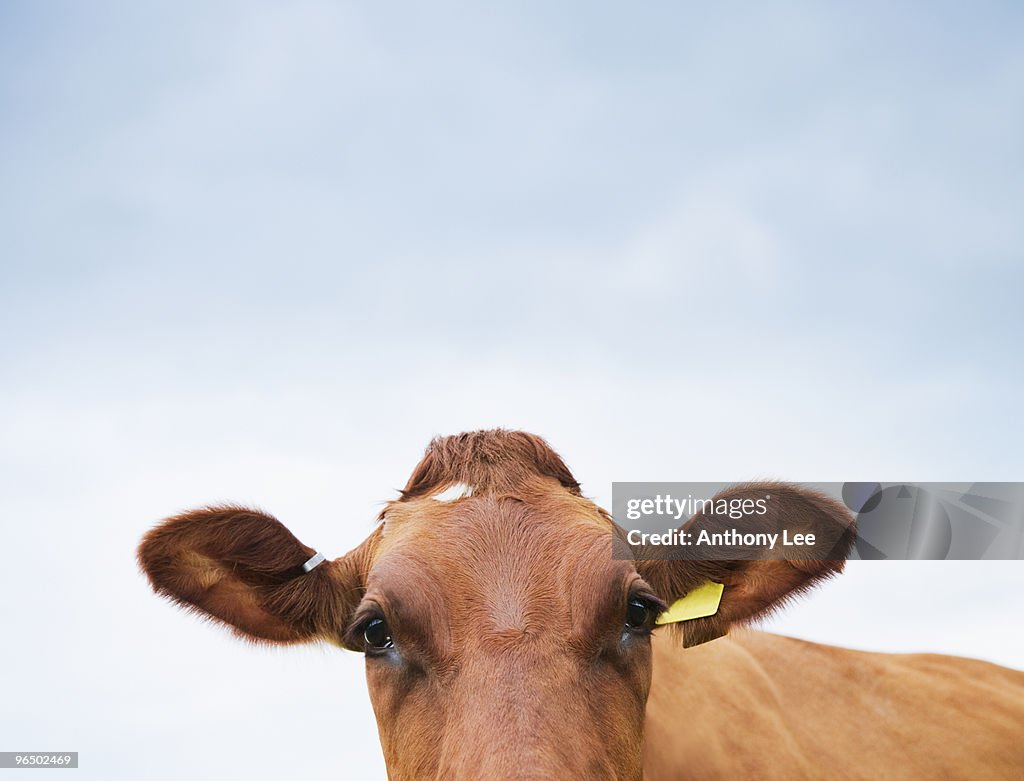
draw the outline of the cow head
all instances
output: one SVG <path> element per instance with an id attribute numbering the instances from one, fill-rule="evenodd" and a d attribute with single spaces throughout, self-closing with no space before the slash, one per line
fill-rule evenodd
<path id="1" fill-rule="evenodd" d="M 168 519 L 144 537 L 138 559 L 157 592 L 231 627 L 242 637 L 276 644 L 323 640 L 365 654 L 367 678 L 390 778 L 640 778 L 644 714 L 652 676 L 650 636 L 660 611 L 709 579 L 726 585 L 717 614 L 688 623 L 682 639 L 689 644 L 725 633 L 732 624 L 749 621 L 842 567 L 842 562 L 628 560 L 610 555 L 615 528 L 607 514 L 581 495 L 578 484 L 560 458 L 539 437 L 501 430 L 466 434 L 433 441 L 399 498 L 387 505 L 374 532 L 346 556 L 315 566 L 316 554 L 270 515 L 234 506 L 210 507 Z M 853 536 L 848 513 L 832 500 L 795 487 L 773 484 L 778 516 L 801 517 L 808 528 L 846 529 L 838 547 L 845 553 Z"/>

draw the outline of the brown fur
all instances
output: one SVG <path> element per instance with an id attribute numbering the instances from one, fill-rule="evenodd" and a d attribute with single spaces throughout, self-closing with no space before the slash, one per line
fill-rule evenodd
<path id="1" fill-rule="evenodd" d="M 359 557 L 344 557 L 304 574 L 301 565 L 316 552 L 298 541 L 277 519 L 258 511 L 227 504 L 187 512 L 164 521 L 145 536 L 138 550 L 139 565 L 147 573 L 156 592 L 204 616 L 224 623 L 245 639 L 283 643 L 304 642 L 318 637 L 333 638 L 359 601 L 361 590 L 351 584 L 358 579 Z"/>
<path id="2" fill-rule="evenodd" d="M 787 599 L 839 571 L 853 538 L 852 519 L 836 501 L 797 487 L 775 483 L 738 486 L 729 496 L 772 492 L 774 510 L 762 523 L 816 532 L 828 538 L 834 554 L 821 561 L 659 561 L 638 550 L 634 560 L 611 557 L 613 539 L 623 543 L 607 514 L 585 498 L 563 461 L 538 436 L 501 430 L 434 440 L 397 501 L 388 504 L 374 533 L 352 552 L 305 574 L 301 565 L 314 553 L 269 515 L 232 506 L 207 508 L 171 518 L 145 536 L 138 557 L 156 591 L 255 640 L 283 643 L 323 639 L 358 651 L 368 619 L 386 617 L 396 648 L 367 659 L 367 677 L 389 775 L 393 779 L 613 778 L 850 777 L 1012 777 L 1024 756 L 1014 736 L 1024 724 L 1024 675 L 964 660 L 859 654 L 748 631 L 683 651 L 671 631 L 659 630 L 653 640 L 624 631 L 626 605 L 636 596 L 662 608 L 708 578 L 727 584 L 718 615 L 688 623 L 681 631 L 686 644 L 711 639 L 776 608 Z M 972 722 L 962 726 L 964 740 L 928 707 L 961 708 L 960 698 L 972 703 Z M 473 486 L 473 496 L 444 504 L 431 498 L 456 482 Z M 713 526 L 715 518 L 694 517 L 690 527 Z"/>
<path id="3" fill-rule="evenodd" d="M 553 478 L 573 495 L 580 496 L 580 486 L 563 461 L 541 438 L 523 432 L 498 430 L 469 432 L 453 436 L 433 439 L 402 492 L 402 499 L 414 499 L 430 494 L 451 484 L 460 482 L 473 486 L 477 494 L 503 493 L 513 494 L 536 476 Z"/>

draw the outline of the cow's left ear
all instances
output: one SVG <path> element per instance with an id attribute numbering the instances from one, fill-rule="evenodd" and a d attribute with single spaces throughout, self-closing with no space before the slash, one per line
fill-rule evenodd
<path id="1" fill-rule="evenodd" d="M 138 560 L 156 592 L 181 605 L 228 626 L 244 639 L 276 643 L 293 643 L 324 639 L 344 646 L 343 633 L 362 593 L 366 543 L 341 558 L 329 561 L 301 542 L 278 520 L 259 511 L 237 506 L 221 506 L 198 509 L 166 520 L 145 535 L 138 549 Z"/>
<path id="2" fill-rule="evenodd" d="M 820 493 L 796 485 L 772 482 L 768 483 L 749 483 L 726 490 L 716 496 L 715 501 L 765 500 L 763 514 L 747 513 L 738 521 L 727 515 L 697 514 L 681 527 L 696 540 L 702 530 L 712 534 L 735 530 L 743 534 L 781 534 L 785 530 L 790 541 L 798 534 L 815 534 L 813 558 L 802 558 L 799 552 L 776 549 L 755 552 L 743 560 L 730 560 L 725 548 L 703 549 L 698 546 L 689 549 L 685 560 L 657 560 L 646 558 L 644 550 L 635 551 L 637 571 L 669 606 L 677 605 L 677 615 L 686 616 L 692 601 L 696 616 L 676 622 L 686 646 L 696 645 L 726 634 L 731 626 L 751 622 L 777 609 L 790 599 L 825 579 L 841 572 L 855 538 L 855 522 L 847 509 L 839 502 Z"/>

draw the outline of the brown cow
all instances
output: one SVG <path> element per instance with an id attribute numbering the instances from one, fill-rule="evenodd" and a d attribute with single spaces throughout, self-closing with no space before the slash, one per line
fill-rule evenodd
<path id="1" fill-rule="evenodd" d="M 615 560 L 611 555 L 612 519 L 580 494 L 579 485 L 559 457 L 541 439 L 521 432 L 488 431 L 433 441 L 398 500 L 387 505 L 373 534 L 351 553 L 317 567 L 315 554 L 273 517 L 236 506 L 211 507 L 171 518 L 146 535 L 138 555 L 156 591 L 234 628 L 241 637 L 278 644 L 322 640 L 365 653 L 368 683 L 390 779 L 959 778 L 1021 778 L 1024 771 L 1024 674 L 982 662 L 929 655 L 896 656 L 848 651 L 748 630 L 702 644 L 766 612 L 842 568 L 842 562 L 706 562 Z M 844 551 L 852 538 L 852 520 L 839 503 L 794 486 L 771 484 L 784 514 L 811 528 L 842 529 Z M 708 579 L 726 584 L 718 613 L 651 636 L 659 611 Z"/>

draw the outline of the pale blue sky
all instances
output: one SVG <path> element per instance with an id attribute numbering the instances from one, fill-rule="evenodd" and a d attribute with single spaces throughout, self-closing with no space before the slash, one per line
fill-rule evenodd
<path id="1" fill-rule="evenodd" d="M 256 652 L 154 600 L 133 568 L 132 547 L 149 524 L 184 507 L 226 499 L 260 504 L 332 557 L 358 542 L 432 435 L 485 426 L 525 427 L 549 438 L 597 500 L 609 504 L 611 480 L 1020 480 L 1024 242 L 1024 8 L 1014 3 L 599 4 L 109 3 L 6 3 L 0 6 L 0 510 L 5 538 L 0 610 L 21 631 L 1 649 L 0 749 L 80 749 L 83 778 L 138 778 L 147 751 L 176 745 L 176 756 L 146 778 L 183 778 L 192 750 L 214 778 L 230 771 L 221 749 L 245 756 L 256 738 L 267 754 L 246 768 L 250 778 L 274 777 L 305 748 L 311 775 L 382 769 L 358 657 L 327 651 Z M 1024 667 L 1024 620 L 1007 627 L 1007 593 L 1024 589 L 1020 564 L 861 565 L 776 621 L 777 630 L 866 649 L 955 651 Z"/>

